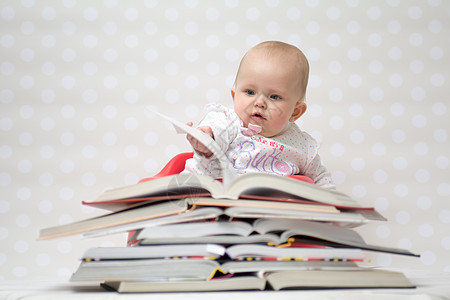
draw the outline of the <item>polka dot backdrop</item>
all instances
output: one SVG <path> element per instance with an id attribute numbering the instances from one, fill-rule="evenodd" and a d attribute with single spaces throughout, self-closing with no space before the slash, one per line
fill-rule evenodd
<path id="1" fill-rule="evenodd" d="M 388 267 L 403 267 L 450 272 L 449 139 L 449 98 L 450 3 L 441 0 L 417 1 L 291 1 L 287 0 L 247 1 L 230 0 L 218 1 L 187 0 L 183 1 L 97 1 L 65 0 L 59 1 L 5 0 L 0 2 L 0 157 L 1 161 L 0 180 L 2 191 L 0 198 L 0 280 L 40 278 L 68 278 L 78 264 L 79 257 L 88 247 L 125 244 L 123 234 L 85 241 L 77 237 L 35 242 L 39 229 L 99 215 L 102 211 L 81 206 L 81 201 L 92 199 L 107 188 L 134 183 L 141 178 L 155 174 L 175 154 L 190 149 L 183 136 L 179 136 L 165 123 L 143 110 L 149 105 L 184 122 L 199 120 L 205 103 L 216 102 L 231 105 L 230 90 L 240 58 L 248 48 L 263 40 L 280 40 L 299 46 L 312 64 L 307 96 L 308 112 L 298 123 L 319 141 L 323 158 L 340 190 L 351 195 L 363 204 L 376 207 L 389 221 L 368 224 L 358 229 L 367 242 L 410 249 L 421 254 L 421 259 L 402 258 L 385 254 L 372 254 L 374 263 Z"/>

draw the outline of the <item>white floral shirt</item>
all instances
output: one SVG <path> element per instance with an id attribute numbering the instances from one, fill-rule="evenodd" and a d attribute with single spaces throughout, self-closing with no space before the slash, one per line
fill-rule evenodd
<path id="1" fill-rule="evenodd" d="M 314 183 L 325 188 L 335 188 L 330 175 L 322 164 L 318 152 L 319 147 L 316 141 L 308 134 L 304 132 L 294 123 L 290 123 L 287 129 L 277 136 L 267 138 L 258 134 L 250 135 L 233 109 L 217 104 L 212 104 L 206 107 L 206 115 L 198 126 L 210 126 L 213 132 L 214 138 L 231 163 L 238 174 L 253 172 L 271 173 L 283 176 L 298 174 L 307 176 L 312 179 Z M 185 172 L 199 174 L 209 175 L 215 178 L 221 178 L 222 172 L 218 159 L 214 157 L 206 158 L 194 152 L 194 157 L 186 162 Z"/>

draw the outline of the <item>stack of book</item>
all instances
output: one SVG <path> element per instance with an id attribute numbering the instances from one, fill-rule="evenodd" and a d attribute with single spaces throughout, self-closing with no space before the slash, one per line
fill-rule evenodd
<path id="1" fill-rule="evenodd" d="M 345 194 L 291 178 L 261 173 L 252 173 L 236 176 L 233 168 L 214 140 L 201 132 L 163 115 L 156 113 L 172 123 L 178 132 L 191 135 L 209 148 L 218 160 L 223 172 L 223 182 L 202 175 L 182 174 L 166 176 L 106 191 L 94 200 L 83 204 L 112 211 L 102 216 L 41 230 L 39 239 L 47 239 L 76 234 L 92 237 L 122 232 L 131 232 L 128 247 L 92 248 L 83 255 L 81 263 L 71 279 L 75 281 L 98 281 L 108 288 L 123 292 L 198 291 L 286 289 L 303 288 L 352 288 L 389 287 L 408 288 L 413 286 L 402 273 L 360 266 L 366 259 L 368 250 L 402 255 L 417 256 L 409 251 L 367 244 L 353 228 L 371 221 L 381 221 L 385 220 L 373 207 L 363 207 Z"/>
<path id="2" fill-rule="evenodd" d="M 57 238 L 72 234 L 81 234 L 89 238 L 122 232 L 131 232 L 128 247 L 102 247 L 90 249 L 83 255 L 80 265 L 72 277 L 72 281 L 98 281 L 106 287 L 122 292 L 130 292 L 288 289 L 297 288 L 414 287 L 402 273 L 360 266 L 367 260 L 367 250 L 410 256 L 417 256 L 406 250 L 367 244 L 354 228 L 371 221 L 381 221 L 385 220 L 373 207 L 363 207 L 343 193 L 325 189 L 295 179 L 262 173 L 252 173 L 237 177 L 225 187 L 222 183 L 205 176 L 181 174 L 164 177 L 106 191 L 95 200 L 82 204 L 110 210 L 110 214 L 41 230 L 39 239 Z"/>

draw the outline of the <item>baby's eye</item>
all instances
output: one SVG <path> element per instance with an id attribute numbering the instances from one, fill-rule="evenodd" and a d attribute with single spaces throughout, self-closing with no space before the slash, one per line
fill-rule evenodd
<path id="1" fill-rule="evenodd" d="M 269 97 L 273 100 L 279 100 L 282 98 L 280 96 L 275 94 L 276 95 L 272 95 Z"/>
<path id="2" fill-rule="evenodd" d="M 255 95 L 255 92 L 252 90 L 246 90 L 245 92 L 246 94 L 251 96 Z"/>

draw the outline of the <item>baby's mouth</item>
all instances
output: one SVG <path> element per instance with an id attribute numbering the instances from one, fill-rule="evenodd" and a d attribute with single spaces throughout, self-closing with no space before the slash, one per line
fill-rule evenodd
<path id="1" fill-rule="evenodd" d="M 262 114 L 258 113 L 255 113 L 251 115 L 251 118 L 256 121 L 261 121 L 265 120 L 265 118 Z"/>

